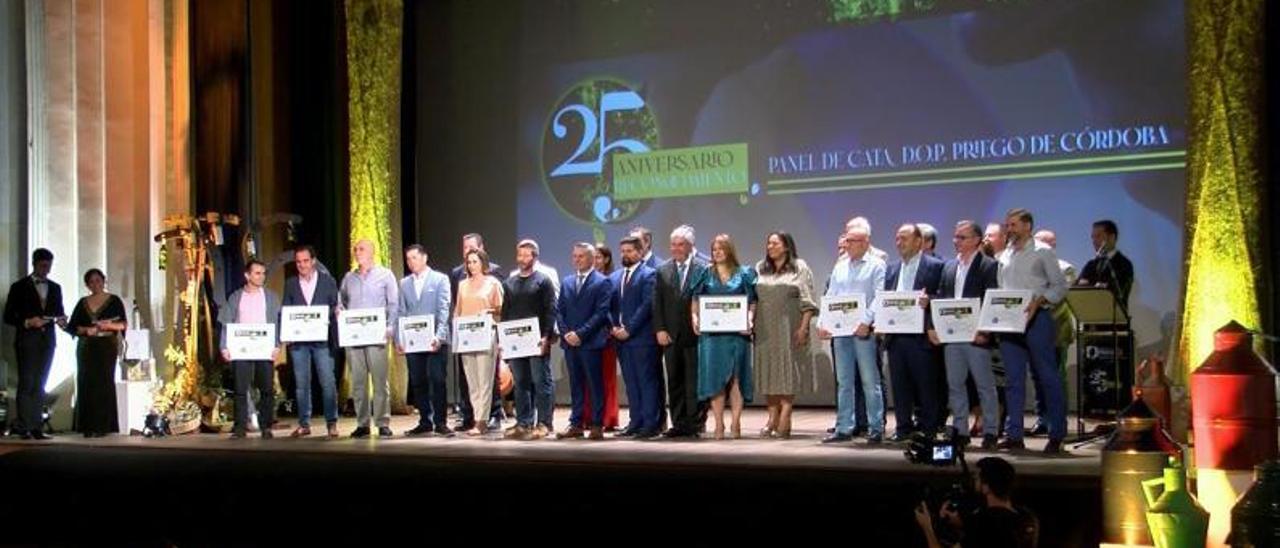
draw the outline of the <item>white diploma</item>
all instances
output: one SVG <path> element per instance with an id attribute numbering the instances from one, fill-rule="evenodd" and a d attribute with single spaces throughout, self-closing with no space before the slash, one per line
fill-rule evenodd
<path id="1" fill-rule="evenodd" d="M 823 296 L 820 303 L 819 327 L 826 330 L 834 337 L 842 337 L 854 335 L 858 325 L 865 323 L 865 303 L 862 295 L 828 296 Z"/>
<path id="2" fill-rule="evenodd" d="M 234 323 L 225 325 L 227 346 L 232 361 L 267 361 L 272 360 L 272 352 L 276 348 L 275 329 L 275 324 L 258 324 Z"/>
<path id="3" fill-rule="evenodd" d="M 918 304 L 922 294 L 917 291 L 900 292 L 896 291 L 877 291 L 875 303 L 873 307 L 875 318 L 875 328 L 878 333 L 905 334 L 922 334 L 924 330 L 924 309 Z"/>
<path id="4" fill-rule="evenodd" d="M 748 331 L 748 303 L 747 296 L 743 295 L 714 296 L 710 295 L 703 295 L 698 298 L 699 304 L 699 328 L 701 332 L 716 333 L 736 333 Z"/>
<path id="5" fill-rule="evenodd" d="M 399 325 L 399 339 L 405 353 L 416 353 L 429 352 L 435 339 L 436 328 L 435 323 L 435 317 L 431 315 L 400 317 L 398 321 Z"/>
<path id="6" fill-rule="evenodd" d="M 489 351 L 492 347 L 493 337 L 492 316 L 487 313 L 478 315 L 454 318 L 453 322 L 454 336 L 453 354 Z"/>
<path id="7" fill-rule="evenodd" d="M 328 340 L 330 313 L 328 306 L 283 306 L 281 310 L 281 340 L 285 342 L 323 342 Z"/>
<path id="8" fill-rule="evenodd" d="M 978 320 L 981 303 L 979 299 L 973 298 L 963 298 L 959 299 L 940 299 L 931 301 L 931 313 L 935 330 L 940 343 L 968 343 L 972 342 L 978 330 Z"/>
<path id="9" fill-rule="evenodd" d="M 344 347 L 353 347 L 386 344 L 387 330 L 385 308 L 367 308 L 362 309 L 343 310 L 339 312 L 338 324 L 339 346 Z"/>
<path id="10" fill-rule="evenodd" d="M 540 355 L 542 339 L 538 317 L 502 322 L 498 323 L 498 339 L 503 359 L 508 360 Z"/>
<path id="11" fill-rule="evenodd" d="M 1024 333 L 1026 325 L 1026 306 L 1032 299 L 1032 292 L 1028 290 L 998 290 L 990 289 L 986 291 L 979 322 L 980 330 L 990 332 L 1017 333 Z"/>
<path id="12" fill-rule="evenodd" d="M 151 359 L 150 336 L 149 330 L 141 329 L 125 330 L 125 355 L 124 359 L 127 361 L 139 361 Z"/>

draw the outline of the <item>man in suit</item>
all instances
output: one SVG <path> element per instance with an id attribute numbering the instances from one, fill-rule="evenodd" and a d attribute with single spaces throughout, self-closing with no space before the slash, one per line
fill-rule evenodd
<path id="1" fill-rule="evenodd" d="M 991 356 L 992 339 L 986 334 L 979 331 L 972 342 L 949 343 L 943 346 L 949 406 L 953 419 L 953 436 L 962 445 L 968 445 L 968 417 L 970 405 L 966 380 L 971 374 L 976 385 L 983 416 L 982 449 L 994 449 L 997 442 L 999 409 Z M 974 221 L 962 220 L 956 225 L 953 239 L 957 255 L 945 263 L 941 277 L 938 299 L 964 298 L 983 299 L 987 290 L 998 287 L 998 262 L 980 252 L 982 234 Z M 929 330 L 930 341 L 939 345 L 937 332 Z"/>
<path id="2" fill-rule="evenodd" d="M 594 245 L 580 242 L 573 245 L 572 263 L 576 272 L 562 279 L 560 295 L 557 300 L 557 325 L 561 334 L 561 345 L 565 352 L 569 372 L 572 408 L 568 428 L 556 435 L 558 439 L 582 438 L 587 431 L 591 440 L 603 440 L 601 419 L 604 415 L 604 404 L 602 354 L 609 332 L 609 318 L 612 284 L 608 278 L 594 270 Z M 583 424 L 583 401 L 588 389 L 592 405 L 593 424 Z"/>
<path id="3" fill-rule="evenodd" d="M 1132 262 L 1116 248 L 1118 240 L 1118 227 L 1113 221 L 1104 219 L 1093 223 L 1091 234 L 1092 243 L 1096 251 L 1096 256 L 1085 264 L 1075 285 L 1104 287 L 1109 288 L 1115 296 L 1121 308 L 1126 311 L 1135 276 Z"/>
<path id="4" fill-rule="evenodd" d="M 691 297 L 686 290 L 690 281 L 698 279 L 707 268 L 708 263 L 693 253 L 697 235 L 692 226 L 682 225 L 671 231 L 669 248 L 672 258 L 660 266 L 656 275 L 652 317 L 656 340 L 663 352 L 667 376 L 667 398 L 670 405 L 671 428 L 662 434 L 669 438 L 696 437 L 704 430 L 706 418 L 706 405 L 697 398 L 698 361 L 697 350 L 698 337 L 691 328 Z"/>
<path id="5" fill-rule="evenodd" d="M 611 275 L 611 283 L 616 288 L 612 293 L 610 318 L 613 324 L 611 335 L 617 342 L 617 351 L 623 374 L 628 397 L 630 421 L 618 437 L 652 438 L 662 433 L 662 375 L 659 351 L 653 329 L 653 300 L 656 272 L 642 261 L 643 244 L 639 237 L 629 236 L 620 240 L 619 249 L 622 267 Z"/>
<path id="6" fill-rule="evenodd" d="M 270 360 L 233 360 L 228 344 L 228 325 L 233 324 L 279 324 L 281 300 L 273 291 L 264 287 L 266 275 L 265 264 L 255 259 L 249 259 L 244 268 L 245 285 L 231 294 L 218 313 L 218 320 L 221 325 L 221 357 L 233 367 L 234 385 L 234 418 L 232 438 L 245 438 L 248 423 L 250 404 L 249 392 L 252 387 L 258 389 L 257 418 L 262 438 L 269 439 L 273 437 L 271 429 L 275 404 L 274 393 L 274 365 L 279 349 L 273 347 Z M 279 343 L 279 328 L 274 332 Z"/>
<path id="7" fill-rule="evenodd" d="M 460 357 L 454 356 L 455 371 L 459 396 L 458 408 L 459 422 L 454 428 L 455 433 L 471 430 L 474 426 L 474 412 L 468 397 L 469 389 L 463 369 Z M 494 389 L 487 430 L 500 430 L 503 417 L 502 398 L 499 390 Z M 462 257 L 466 257 L 469 252 L 476 249 L 484 251 L 485 247 L 482 235 L 478 233 L 468 233 L 462 237 Z M 454 267 L 449 274 L 451 302 L 456 302 L 458 285 L 467 275 L 464 263 Z M 501 283 L 506 277 L 505 270 L 496 263 L 490 262 L 488 274 L 494 277 Z M 498 387 L 498 376 L 499 368 L 495 367 L 494 387 Z"/>
<path id="8" fill-rule="evenodd" d="M 404 341 L 398 339 L 397 350 L 406 356 L 409 378 L 414 397 L 413 405 L 418 409 L 418 425 L 404 433 L 409 437 L 434 434 L 450 437 L 454 434 L 447 426 L 446 357 L 450 326 L 451 296 L 448 276 L 428 267 L 428 254 L 420 244 L 412 244 L 405 249 L 405 261 L 410 273 L 400 281 L 399 302 L 399 317 L 430 316 L 434 319 L 435 335 L 430 347 L 424 351 L 407 352 Z"/>
<path id="9" fill-rule="evenodd" d="M 313 370 L 321 386 L 322 402 L 328 437 L 338 437 L 337 427 L 338 415 L 334 352 L 336 341 L 336 315 L 339 299 L 337 282 L 331 275 L 318 269 L 314 248 L 309 245 L 301 245 L 294 250 L 294 263 L 297 269 L 297 276 L 288 277 L 284 285 L 283 306 L 325 306 L 329 308 L 330 332 L 326 341 L 304 342 L 290 342 L 287 346 L 294 373 L 299 414 L 299 426 L 291 433 L 291 437 L 303 437 L 311 434 L 309 426 L 312 413 L 311 381 Z"/>
<path id="10" fill-rule="evenodd" d="M 642 247 L 641 260 L 648 267 L 656 270 L 664 261 L 658 257 L 653 251 L 652 246 L 652 231 L 646 227 L 638 225 L 631 228 L 629 235 L 640 239 Z"/>
<path id="11" fill-rule="evenodd" d="M 926 334 L 893 334 L 885 336 L 893 392 L 896 429 L 891 441 L 899 442 L 906 441 L 915 430 L 931 434 L 938 428 L 940 406 L 938 400 L 939 367 L 933 347 Z M 923 238 L 917 225 L 910 223 L 901 226 L 894 239 L 900 258 L 887 266 L 884 289 L 888 291 L 913 291 L 919 293 L 927 330 L 931 325 L 928 301 L 937 295 L 944 262 L 922 252 Z M 919 405 L 919 420 L 913 420 L 912 410 Z"/>
<path id="12" fill-rule="evenodd" d="M 32 254 L 32 273 L 13 283 L 10 288 L 4 310 L 4 322 L 16 328 L 15 353 L 18 366 L 17 415 L 10 432 L 25 439 L 49 439 L 43 432 L 42 411 L 45 399 L 44 387 L 49 374 L 56 345 L 55 326 L 66 326 L 66 320 L 60 286 L 47 278 L 52 268 L 53 255 L 48 249 L 38 248 Z"/>

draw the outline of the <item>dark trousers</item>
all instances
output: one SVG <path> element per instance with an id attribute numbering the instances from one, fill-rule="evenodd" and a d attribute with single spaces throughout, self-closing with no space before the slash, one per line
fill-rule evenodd
<path id="1" fill-rule="evenodd" d="M 463 369 L 460 355 L 450 355 L 456 366 L 456 376 L 458 387 L 458 409 L 462 425 L 469 427 L 474 424 L 474 411 L 469 398 L 469 386 Z M 494 388 L 489 418 L 505 419 L 502 404 L 502 395 L 498 389 L 500 368 L 496 367 L 493 384 Z"/>
<path id="2" fill-rule="evenodd" d="M 604 398 L 602 360 L 602 349 L 590 349 L 568 348 L 565 353 L 570 382 L 571 404 L 570 426 L 589 427 L 599 426 L 604 415 Z M 592 408 L 591 415 L 594 424 L 583 424 L 584 395 L 589 391 Z"/>
<path id="3" fill-rule="evenodd" d="M 703 429 L 706 419 L 706 405 L 697 398 L 698 360 L 697 347 L 672 344 L 663 348 L 667 377 L 667 391 L 672 427 L 688 433 L 697 433 Z"/>
<path id="4" fill-rule="evenodd" d="M 657 432 L 661 429 L 662 383 L 662 374 L 658 347 L 654 345 L 620 345 L 617 350 L 627 393 L 630 419 L 626 429 L 634 431 L 644 431 Z"/>
<path id="5" fill-rule="evenodd" d="M 413 398 L 413 405 L 417 408 L 419 415 L 418 426 L 430 429 L 446 425 L 447 405 L 446 382 L 446 356 L 444 352 L 406 353 L 409 381 Z"/>
<path id="6" fill-rule="evenodd" d="M 261 430 L 267 430 L 271 428 L 275 403 L 273 376 L 273 363 L 269 361 L 233 361 L 235 387 L 234 396 L 234 404 L 235 414 L 233 430 L 242 433 L 247 429 L 250 405 L 249 392 L 251 388 L 256 388 L 259 392 L 257 411 L 258 425 Z"/>
<path id="7" fill-rule="evenodd" d="M 933 434 L 939 423 L 938 389 L 939 377 L 939 365 L 934 361 L 936 353 L 924 335 L 894 335 L 887 341 L 887 346 L 894 401 L 894 414 L 896 422 L 896 433 L 907 435 L 919 429 Z M 918 406 L 920 415 L 918 423 L 912 419 L 912 410 Z"/>
<path id="8" fill-rule="evenodd" d="M 42 415 L 45 398 L 44 388 L 49 375 L 56 343 L 55 335 L 52 329 L 34 330 L 20 329 L 15 339 L 15 355 L 18 365 L 17 415 L 11 429 L 14 432 L 37 432 L 42 430 L 43 424 Z"/>

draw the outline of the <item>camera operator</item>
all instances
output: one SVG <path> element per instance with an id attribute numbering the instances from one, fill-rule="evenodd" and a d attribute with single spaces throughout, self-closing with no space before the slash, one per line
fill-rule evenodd
<path id="1" fill-rule="evenodd" d="M 993 548 L 1007 547 L 1014 548 L 1035 548 L 1038 540 L 1038 520 L 1030 511 L 1013 505 L 1011 498 L 1015 475 L 1014 469 L 1010 463 L 998 457 L 987 457 L 977 461 L 976 493 L 982 497 L 983 503 L 970 513 L 963 515 L 958 511 L 956 501 L 947 501 L 938 509 L 939 525 L 953 530 L 959 534 L 945 536 L 961 540 L 953 546 Z M 926 502 L 922 501 L 915 511 L 916 520 L 923 532 L 930 548 L 937 548 L 943 546 L 935 529 L 933 516 Z"/>

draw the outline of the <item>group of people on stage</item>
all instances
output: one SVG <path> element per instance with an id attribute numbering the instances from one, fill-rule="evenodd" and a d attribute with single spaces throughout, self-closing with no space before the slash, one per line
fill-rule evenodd
<path id="1" fill-rule="evenodd" d="M 823 294 L 814 291 L 814 276 L 789 233 L 774 230 L 765 238 L 763 259 L 744 265 L 729 234 L 712 237 L 709 256 L 698 252 L 694 228 L 683 224 L 669 233 L 670 260 L 659 262 L 653 254 L 651 231 L 639 226 L 617 244 L 620 267 L 612 270 L 612 251 L 602 244 L 574 243 L 571 249 L 573 272 L 563 278 L 539 260 L 540 245 L 528 238 L 515 247 L 515 268 L 508 274 L 490 260 L 480 234 L 463 236 L 463 263 L 447 274 L 430 267 L 426 250 L 415 243 L 403 251 L 408 275 L 397 281 L 390 270 L 374 263 L 373 243 L 361 240 L 353 247 L 357 268 L 338 281 L 321 269 L 311 245 L 293 250 L 297 274 L 286 279 L 282 298 L 265 286 L 266 266 L 253 259 L 244 267 L 245 285 L 230 296 L 217 317 L 221 324 L 278 323 L 283 306 L 325 306 L 331 312 L 328 341 L 286 343 L 296 382 L 299 422 L 291 437 L 310 436 L 312 375 L 317 376 L 328 437 L 339 436 L 335 358 L 339 310 L 385 309 L 386 343 L 345 347 L 358 425 L 350 437 L 391 436 L 388 344 L 405 355 L 418 424 L 406 435 L 483 435 L 502 424 L 490 412 L 500 408 L 497 367 L 504 358 L 495 343 L 477 352 L 451 353 L 451 318 L 487 315 L 495 322 L 536 318 L 542 342 L 536 355 L 506 360 L 514 385 L 516 424 L 503 432 L 504 437 L 524 440 L 548 437 L 602 439 L 606 429 L 617 424 L 615 357 L 625 380 L 630 420 L 614 436 L 640 439 L 700 437 L 711 414 L 713 438 L 741 438 L 741 410 L 758 392 L 767 399 L 768 418 L 761 437 L 789 438 L 794 398 L 803 385 L 798 358 L 809 350 L 811 326 L 822 296 L 860 295 L 869 304 L 879 290 L 916 292 L 926 310 L 931 299 L 981 298 L 989 288 L 1030 290 L 1025 334 L 977 335 L 972 342 L 941 344 L 931 328 L 920 334 L 878 334 L 871 306 L 852 336 L 836 336 L 817 328 L 817 337 L 831 342 L 837 389 L 836 421 L 823 443 L 841 443 L 865 435 L 868 444 L 907 440 L 914 432 L 943 432 L 948 413 L 955 436 L 981 435 L 982 448 L 1024 449 L 1023 399 L 1028 372 L 1033 377 L 1049 454 L 1061 451 L 1066 431 L 1066 401 L 1061 356 L 1064 352 L 1054 310 L 1063 302 L 1074 267 L 1055 256 L 1051 232 L 1034 233 L 1031 212 L 1014 208 L 1002 223 L 957 222 L 953 235 L 955 256 L 945 259 L 936 254 L 937 230 L 923 223 L 906 223 L 896 229 L 894 258 L 871 245 L 871 226 L 864 217 L 851 218 L 838 238 L 839 254 Z M 84 275 L 90 294 L 79 301 L 69 319 L 63 316 L 59 286 L 47 278 L 53 255 L 43 248 L 33 253 L 33 273 L 12 285 L 3 318 L 15 327 L 20 383 L 14 432 L 30 438 L 44 437 L 39 413 L 58 325 L 79 338 L 76 429 L 93 436 L 115 431 L 114 371 L 120 334 L 127 327 L 123 303 L 105 291 L 105 274 L 94 268 Z M 220 349 L 235 375 L 234 437 L 244 437 L 249 425 L 250 389 L 258 389 L 257 424 L 272 425 L 274 406 L 273 361 L 231 360 L 224 331 Z M 1124 303 L 1133 281 L 1133 265 L 1115 249 L 1118 232 L 1112 221 L 1098 221 L 1093 232 L 1096 255 L 1073 283 L 1111 287 Z M 699 297 L 744 295 L 748 304 L 747 328 L 739 333 L 700 330 Z M 567 425 L 556 434 L 553 419 L 555 390 L 549 354 L 556 343 L 564 350 L 572 403 Z M 397 329 L 397 317 L 434 316 L 435 333 L 427 352 L 406 352 Z M 446 378 L 450 362 L 460 369 L 459 427 L 448 427 Z M 895 432 L 885 433 L 884 360 L 893 390 Z M 973 430 L 968 426 L 972 398 L 981 410 Z M 997 364 L 1004 366 L 1003 394 L 999 394 Z M 1000 420 L 1000 399 L 1008 418 Z"/>

